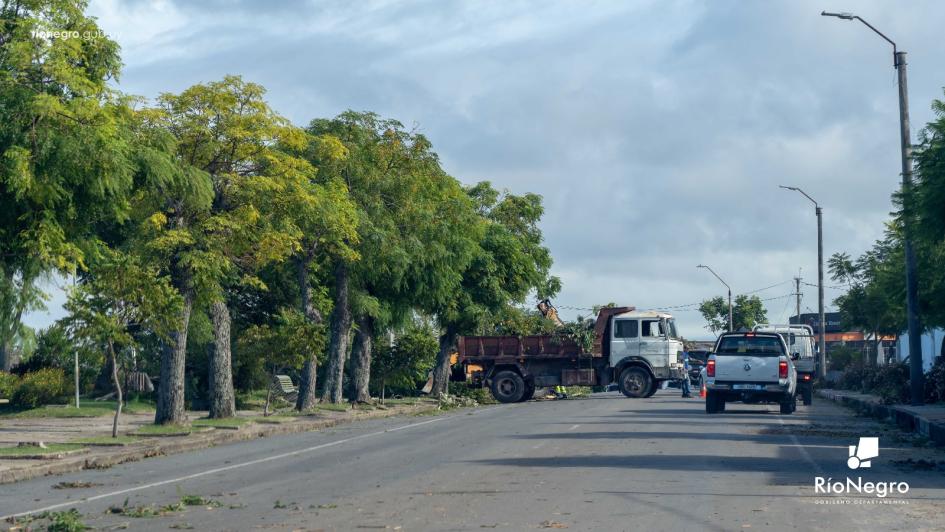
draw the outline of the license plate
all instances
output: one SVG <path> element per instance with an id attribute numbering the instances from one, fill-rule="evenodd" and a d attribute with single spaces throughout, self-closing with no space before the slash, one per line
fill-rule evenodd
<path id="1" fill-rule="evenodd" d="M 732 386 L 732 390 L 764 390 L 764 385 L 746 384 L 736 384 Z"/>

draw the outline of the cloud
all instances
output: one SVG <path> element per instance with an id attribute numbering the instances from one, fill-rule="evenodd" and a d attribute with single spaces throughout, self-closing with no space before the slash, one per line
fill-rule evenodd
<path id="1" fill-rule="evenodd" d="M 372 110 L 417 127 L 431 138 L 448 171 L 467 184 L 487 178 L 499 187 L 543 194 L 547 210 L 542 226 L 564 286 L 557 303 L 581 308 L 608 301 L 648 307 L 675 306 L 723 293 L 724 287 L 695 264 L 708 263 L 728 280 L 736 294 L 788 280 L 801 269 L 805 281 L 816 281 L 816 225 L 812 206 L 799 194 L 778 189 L 779 183 L 800 186 L 824 206 L 825 251 L 858 254 L 880 237 L 899 178 L 898 119 L 895 78 L 890 47 L 862 25 L 820 17 L 821 3 L 806 1 L 475 2 L 347 2 L 339 0 L 304 2 L 128 2 L 93 0 L 90 10 L 123 47 L 122 90 L 151 97 L 234 72 L 268 87 L 271 105 L 300 125 L 347 109 Z M 938 36 L 945 5 L 927 0 L 901 6 L 875 0 L 856 3 L 856 10 L 909 51 L 913 129 L 930 119 L 929 102 L 941 94 L 945 44 Z M 679 311 L 681 329 L 688 336 L 706 335 L 697 312 Z M 786 298 L 767 301 L 771 318 L 783 318 Z M 792 287 L 785 283 L 758 294 L 766 298 L 790 294 Z M 815 288 L 806 292 L 803 306 L 816 308 Z"/>

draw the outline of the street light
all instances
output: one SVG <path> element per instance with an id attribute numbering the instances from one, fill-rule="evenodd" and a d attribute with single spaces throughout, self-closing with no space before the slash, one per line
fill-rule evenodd
<path id="1" fill-rule="evenodd" d="M 908 105 L 906 52 L 898 51 L 896 43 L 860 17 L 849 13 L 829 13 L 825 11 L 820 15 L 849 20 L 859 20 L 878 35 L 893 46 L 894 64 L 898 74 L 898 81 L 902 178 L 903 215 L 904 229 L 903 233 L 905 261 L 906 291 L 906 305 L 909 340 L 911 402 L 914 406 L 923 404 L 924 382 L 917 289 L 918 281 L 915 255 L 911 240 L 909 208 L 904 203 L 909 200 L 912 183 L 912 149 Z"/>
<path id="2" fill-rule="evenodd" d="M 730 332 L 734 329 L 733 324 L 733 315 L 732 298 L 730 286 L 709 267 L 705 265 L 699 264 L 696 268 L 702 268 L 706 269 L 712 273 L 721 283 L 727 287 L 728 291 L 728 310 L 729 308 L 728 317 L 728 331 Z"/>
<path id="3" fill-rule="evenodd" d="M 780 188 L 798 192 L 804 196 L 814 204 L 817 221 L 818 255 L 818 289 L 819 334 L 818 344 L 819 348 L 819 363 L 818 376 L 823 379 L 826 375 L 825 336 L 826 323 L 824 305 L 824 268 L 823 249 L 822 226 L 822 210 L 816 200 L 815 200 L 798 187 L 779 185 Z M 799 314 L 797 319 L 800 320 Z"/>

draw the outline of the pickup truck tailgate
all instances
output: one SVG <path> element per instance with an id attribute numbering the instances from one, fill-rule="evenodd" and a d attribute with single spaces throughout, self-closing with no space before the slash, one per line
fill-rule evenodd
<path id="1" fill-rule="evenodd" d="M 778 382 L 779 362 L 779 356 L 724 355 L 716 355 L 716 378 L 720 381 L 747 382 Z"/>

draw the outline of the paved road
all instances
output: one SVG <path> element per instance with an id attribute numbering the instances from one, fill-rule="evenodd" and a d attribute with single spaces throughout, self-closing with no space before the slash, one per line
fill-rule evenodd
<path id="1" fill-rule="evenodd" d="M 39 510 L 77 508 L 87 523 L 101 528 L 129 523 L 134 531 L 192 527 L 205 530 L 346 530 L 359 529 L 454 530 L 566 528 L 572 530 L 906 530 L 945 529 L 945 475 L 941 472 L 908 470 L 893 461 L 909 458 L 943 458 L 943 453 L 896 441 L 896 432 L 873 422 L 853 417 L 841 408 L 820 401 L 790 417 L 778 415 L 776 406 L 730 405 L 726 414 L 708 417 L 699 399 L 684 400 L 666 390 L 647 400 L 629 400 L 611 392 L 586 399 L 506 405 L 461 411 L 438 417 L 414 417 L 369 421 L 332 430 L 252 441 L 116 467 L 0 487 L 0 515 Z M 849 498 L 814 493 L 814 478 L 819 475 L 842 480 L 862 476 L 864 481 L 905 481 L 912 487 L 906 496 L 889 496 L 883 505 L 875 497 Z M 152 519 L 105 514 L 109 506 L 159 506 L 178 501 L 183 493 L 208 497 L 222 504 L 214 508 L 194 507 Z M 870 470 L 851 471 L 846 467 L 847 446 L 871 434 L 880 436 L 881 452 Z M 52 489 L 59 481 L 85 481 L 97 485 L 83 489 Z"/>

